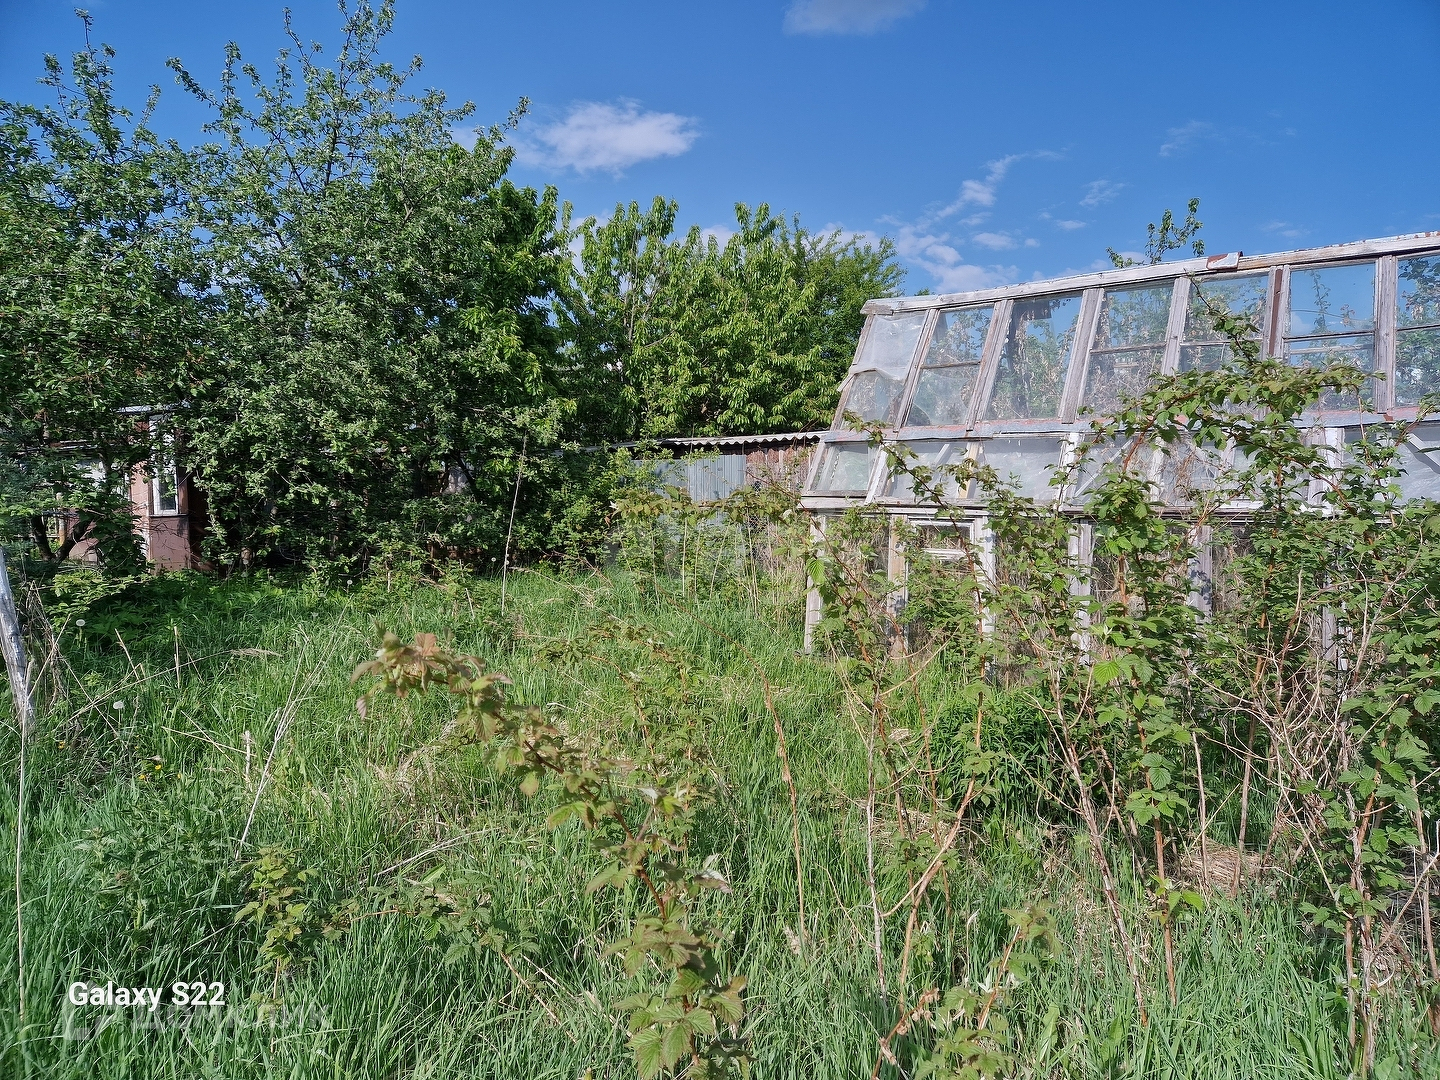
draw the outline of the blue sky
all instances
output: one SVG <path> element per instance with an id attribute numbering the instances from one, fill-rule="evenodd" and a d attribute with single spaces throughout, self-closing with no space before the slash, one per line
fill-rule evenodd
<path id="1" fill-rule="evenodd" d="M 725 3 L 470 3 L 400 0 L 392 57 L 424 56 L 420 82 L 476 103 L 481 124 L 501 120 L 521 95 L 534 102 L 517 135 L 517 181 L 556 184 L 581 214 L 605 214 L 619 201 L 676 198 L 684 221 L 724 232 L 737 200 L 800 213 L 803 224 L 893 236 L 909 271 L 906 287 L 948 291 L 1084 270 L 1104 259 L 1107 244 L 1129 251 L 1143 246 L 1145 223 L 1199 195 L 1209 250 L 1269 251 L 1440 228 L 1440 0 L 1162 3 L 977 3 L 954 0 L 739 0 Z M 226 41 L 237 40 L 248 60 L 268 61 L 284 43 L 279 0 L 91 0 L 98 38 L 115 46 L 121 89 L 137 105 L 152 81 L 167 87 L 157 125 L 180 140 L 196 139 L 204 117 L 173 85 L 163 60 L 173 55 L 213 86 Z M 72 2 L 0 0 L 0 98 L 41 100 L 40 55 L 71 52 L 81 40 Z M 301 36 L 334 44 L 339 16 L 327 0 L 290 0 Z"/>

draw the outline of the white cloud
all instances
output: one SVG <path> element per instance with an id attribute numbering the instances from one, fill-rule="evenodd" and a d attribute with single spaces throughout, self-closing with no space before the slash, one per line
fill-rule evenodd
<path id="1" fill-rule="evenodd" d="M 719 246 L 723 248 L 730 238 L 736 234 L 736 230 L 723 224 L 717 224 L 700 229 L 703 240 L 714 238 Z"/>
<path id="2" fill-rule="evenodd" d="M 1024 242 L 1024 247 L 1029 248 L 1037 248 L 1041 245 L 1037 238 L 1027 238 Z"/>
<path id="3" fill-rule="evenodd" d="M 1264 232 L 1277 234 L 1287 239 L 1296 239 L 1307 235 L 1308 231 L 1289 222 L 1276 220 L 1268 223 L 1261 227 Z"/>
<path id="4" fill-rule="evenodd" d="M 791 34 L 871 34 L 887 28 L 900 19 L 915 13 L 925 6 L 926 0 L 795 0 L 785 12 L 784 29 Z"/>
<path id="5" fill-rule="evenodd" d="M 581 101 L 573 105 L 564 118 L 538 128 L 531 135 L 514 140 L 517 159 L 524 164 L 553 169 L 571 168 L 580 173 L 604 171 L 617 175 L 634 164 L 657 158 L 677 156 L 689 150 L 699 134 L 695 119 L 674 113 L 642 110 L 638 102 L 622 99 L 614 103 Z"/>
<path id="6" fill-rule="evenodd" d="M 1115 198 L 1125 185 L 1113 183 L 1104 178 L 1088 183 L 1087 192 L 1078 205 L 1088 208 L 1096 207 Z"/>
<path id="7" fill-rule="evenodd" d="M 983 232 L 971 237 L 974 242 L 990 250 L 1008 250 L 1017 247 L 1017 241 L 1006 233 Z"/>
<path id="8" fill-rule="evenodd" d="M 1027 155 L 1013 154 L 987 163 L 987 172 L 984 180 L 967 179 L 962 182 L 959 195 L 956 200 L 939 212 L 938 216 L 942 218 L 947 217 L 967 206 L 974 205 L 989 207 L 994 205 L 999 185 L 1003 181 L 1011 166 Z"/>
<path id="9" fill-rule="evenodd" d="M 1018 268 L 1014 266 L 981 266 L 965 262 L 948 234 L 931 232 L 925 225 L 903 224 L 896 230 L 896 251 L 904 262 L 927 273 L 941 292 L 965 292 L 1013 282 L 1018 279 Z"/>
<path id="10" fill-rule="evenodd" d="M 1191 120 L 1181 127 L 1169 128 L 1166 140 L 1161 146 L 1159 152 L 1160 156 L 1167 157 L 1183 151 L 1197 143 L 1219 137 L 1214 124 L 1208 121 Z"/>
<path id="11" fill-rule="evenodd" d="M 1065 231 L 1072 231 L 1087 227 L 1087 222 L 1079 220 L 1069 219 L 1058 219 L 1054 221 L 1055 226 Z"/>

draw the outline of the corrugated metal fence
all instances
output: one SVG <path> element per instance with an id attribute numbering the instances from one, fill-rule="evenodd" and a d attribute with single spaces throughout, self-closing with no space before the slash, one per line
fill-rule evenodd
<path id="1" fill-rule="evenodd" d="M 666 485 L 681 488 L 696 502 L 714 502 L 722 500 L 746 485 L 746 456 L 742 453 L 668 462 L 656 462 L 655 472 Z"/>

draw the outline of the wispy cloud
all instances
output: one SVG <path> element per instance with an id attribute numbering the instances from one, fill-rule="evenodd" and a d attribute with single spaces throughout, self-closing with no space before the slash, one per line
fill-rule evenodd
<path id="1" fill-rule="evenodd" d="M 1094 180 L 1086 185 L 1086 194 L 1079 200 L 1079 205 L 1086 208 L 1094 208 L 1117 197 L 1120 191 L 1125 185 L 1121 183 L 1113 183 L 1107 179 Z"/>
<path id="2" fill-rule="evenodd" d="M 652 159 L 677 156 L 688 151 L 700 134 L 694 119 L 674 113 L 643 110 L 638 102 L 622 99 L 616 102 L 578 102 L 562 118 L 514 140 L 517 159 L 523 164 L 552 169 L 572 169 L 580 173 L 602 171 L 618 175 L 631 166 Z"/>
<path id="3" fill-rule="evenodd" d="M 1276 220 L 1262 225 L 1262 231 L 1278 235 L 1287 239 L 1298 239 L 1308 234 L 1309 230 L 1301 228 L 1289 222 Z"/>
<path id="4" fill-rule="evenodd" d="M 784 28 L 788 33 L 817 35 L 830 34 L 871 34 L 887 28 L 895 22 L 919 11 L 925 6 L 926 0 L 794 0 L 785 13 Z"/>
<path id="5" fill-rule="evenodd" d="M 1009 250 L 1018 246 L 1017 240 L 1006 233 L 982 232 L 972 237 L 973 242 L 990 250 Z"/>
<path id="6" fill-rule="evenodd" d="M 1018 267 L 997 265 L 984 266 L 967 263 L 948 234 L 934 231 L 922 224 L 900 224 L 896 231 L 896 250 L 905 263 L 928 274 L 940 292 L 965 292 L 1013 282 L 1018 279 Z"/>
<path id="7" fill-rule="evenodd" d="M 1079 220 L 1069 219 L 1058 219 L 1054 221 L 1055 226 L 1065 231 L 1072 231 L 1087 227 L 1087 222 Z"/>
<path id="8" fill-rule="evenodd" d="M 1167 139 L 1162 144 L 1159 151 L 1160 156 L 1167 157 L 1186 151 L 1198 143 L 1222 138 L 1215 125 L 1211 121 L 1192 120 L 1181 126 L 1170 128 L 1167 133 Z"/>
<path id="9" fill-rule="evenodd" d="M 950 216 L 968 206 L 991 207 L 996 201 L 998 189 L 1013 164 L 1026 155 L 1014 154 L 987 163 L 987 171 L 984 180 L 967 179 L 962 182 L 958 197 L 939 212 L 938 216 L 942 218 Z"/>
<path id="10" fill-rule="evenodd" d="M 984 179 L 967 179 L 962 181 L 959 193 L 953 201 L 937 212 L 936 217 L 941 219 L 949 217 L 968 207 L 990 208 L 996 204 L 1000 186 L 1016 163 L 1029 159 L 1053 160 L 1062 157 L 1058 153 L 1046 150 L 1037 150 L 1005 156 L 987 163 Z M 962 220 L 962 224 L 972 225 L 981 223 L 989 214 L 984 211 Z"/>

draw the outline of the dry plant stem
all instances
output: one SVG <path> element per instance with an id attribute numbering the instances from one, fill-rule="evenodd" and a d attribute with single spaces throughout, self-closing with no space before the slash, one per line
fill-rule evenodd
<path id="1" fill-rule="evenodd" d="M 876 961 L 878 983 L 882 997 L 888 996 L 883 955 L 883 924 L 880 911 L 875 869 L 874 835 L 875 827 L 876 784 L 874 752 L 875 728 L 872 723 L 867 741 L 867 776 L 866 821 L 866 880 L 871 902 L 873 921 L 873 949 Z"/>
<path id="2" fill-rule="evenodd" d="M 1144 1003 L 1143 985 L 1138 968 L 1134 947 L 1126 926 L 1110 863 L 1104 849 L 1103 837 L 1089 788 L 1084 782 L 1076 749 L 1066 730 L 1062 728 L 1065 733 L 1063 754 L 1078 789 L 1082 817 L 1086 825 L 1093 856 L 1100 870 L 1102 888 L 1120 943 L 1135 997 L 1142 1027 L 1148 1025 L 1148 1015 Z"/>
<path id="3" fill-rule="evenodd" d="M 1202 880 L 1208 889 L 1211 877 L 1209 868 L 1207 835 L 1208 823 L 1207 800 L 1198 734 L 1192 732 L 1192 738 L 1196 763 L 1200 824 L 1199 846 L 1200 846 Z"/>
<path id="4" fill-rule="evenodd" d="M 507 594 L 508 560 L 514 520 L 518 503 L 518 496 L 523 476 L 523 468 L 526 451 L 528 447 L 528 432 L 522 436 L 522 448 L 520 458 L 517 464 L 517 471 L 502 562 L 502 580 L 501 613 L 505 611 Z"/>
<path id="5" fill-rule="evenodd" d="M 907 1033 L 914 1020 L 939 998 L 939 991 L 930 987 L 922 994 L 913 1007 L 905 1011 L 890 1031 L 880 1041 L 879 1052 L 872 1073 L 871 1080 L 877 1080 L 882 1063 L 886 1061 L 896 1065 L 894 1054 L 890 1051 L 890 1044 L 895 1037 Z"/>
<path id="6" fill-rule="evenodd" d="M 1429 888 L 1427 884 L 1420 891 L 1420 909 L 1422 940 L 1425 949 L 1432 981 L 1440 984 L 1440 964 L 1437 960 L 1431 912 Z M 1415 823 L 1420 845 L 1420 857 L 1429 853 L 1429 840 L 1425 828 L 1422 811 L 1419 807 L 1418 788 L 1412 780 L 1412 790 L 1415 794 L 1416 808 L 1414 813 Z M 1440 1037 L 1440 1001 L 1432 1000 L 1427 1012 L 1433 1036 Z M 1423 875 L 1417 875 L 1417 888 L 1425 881 Z M 1436 855 L 1431 855 L 1429 867 L 1434 868 Z"/>
<path id="7" fill-rule="evenodd" d="M 907 921 L 905 940 L 902 955 L 900 982 L 902 995 L 907 984 L 909 966 L 911 958 L 914 932 L 918 919 L 918 912 L 929 886 L 943 865 L 943 858 L 955 842 L 963 825 L 966 811 L 976 791 L 976 781 L 972 778 L 956 812 L 955 821 L 919 880 L 911 888 L 907 895 L 910 903 L 910 911 Z M 981 738 L 983 709 L 977 707 L 975 734 L 975 744 L 977 751 L 981 744 Z M 898 904 L 885 914 L 887 918 L 899 908 Z"/>
<path id="8" fill-rule="evenodd" d="M 1243 866 L 1250 794 L 1253 771 L 1253 747 L 1257 724 L 1257 717 L 1252 713 L 1249 727 L 1241 789 L 1240 810 L 1237 839 L 1237 857 L 1230 888 L 1231 899 L 1237 898 L 1240 886 Z"/>
<path id="9" fill-rule="evenodd" d="M 1167 909 L 1163 914 L 1163 935 L 1165 952 L 1167 987 L 1172 1007 L 1178 1005 L 1178 997 L 1176 985 L 1172 923 Z M 1165 867 L 1164 856 L 1165 838 L 1162 830 L 1156 826 L 1154 830 L 1154 841 L 1157 872 L 1162 884 L 1165 880 Z"/>

